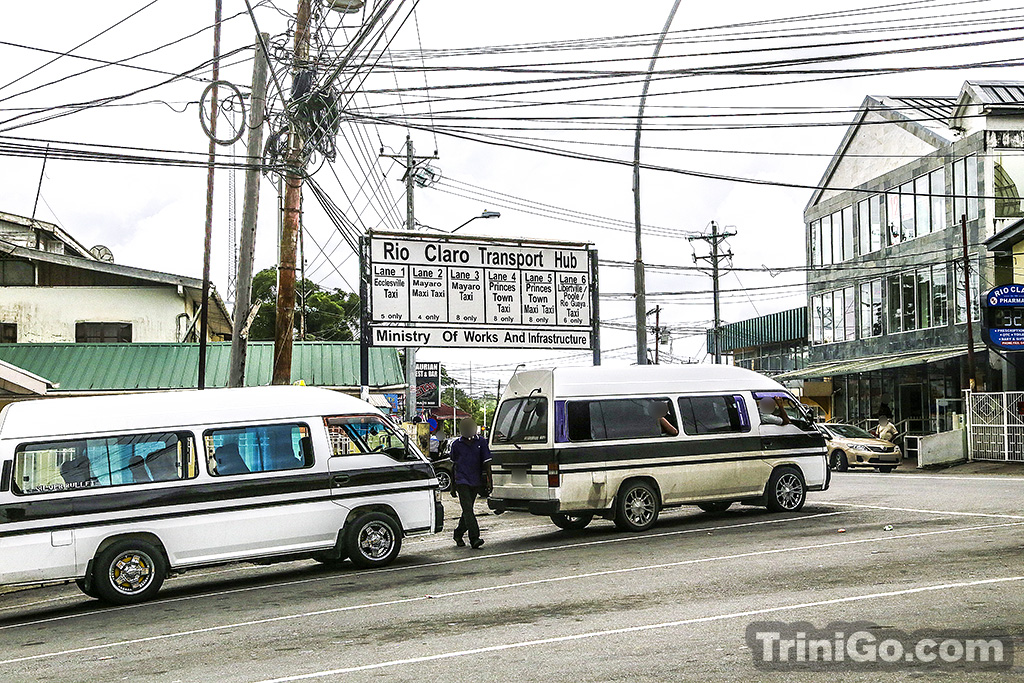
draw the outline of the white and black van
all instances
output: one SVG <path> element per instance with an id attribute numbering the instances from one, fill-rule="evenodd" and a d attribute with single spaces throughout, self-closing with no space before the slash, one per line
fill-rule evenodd
<path id="1" fill-rule="evenodd" d="M 522 511 L 548 516 L 561 528 L 584 528 L 596 515 L 614 520 L 620 528 L 637 531 L 651 527 L 664 507 L 695 505 L 707 511 L 723 511 L 735 502 L 764 506 L 777 511 L 799 511 L 809 491 L 823 491 L 830 485 L 824 440 L 814 427 L 809 414 L 781 384 L 751 371 L 724 365 L 650 366 L 565 368 L 516 373 L 501 397 L 491 435 L 493 490 L 488 505 L 497 512 Z"/>
<path id="2" fill-rule="evenodd" d="M 167 574 L 201 566 L 244 560 L 270 561 L 311 557 L 328 564 L 347 559 L 362 567 L 382 566 L 396 559 L 404 536 L 440 531 L 443 519 L 437 481 L 429 464 L 402 433 L 371 405 L 337 392 L 307 387 L 264 387 L 23 401 L 7 405 L 0 414 L 0 585 L 74 579 L 84 593 L 114 603 L 136 602 L 154 596 Z"/>

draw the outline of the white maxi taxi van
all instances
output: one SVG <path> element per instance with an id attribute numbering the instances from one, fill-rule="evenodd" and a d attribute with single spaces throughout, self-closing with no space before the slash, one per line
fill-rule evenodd
<path id="1" fill-rule="evenodd" d="M 311 557 L 328 565 L 348 559 L 363 568 L 387 565 L 399 554 L 403 536 L 440 531 L 443 519 L 436 479 L 429 463 L 402 432 L 369 404 L 344 394 L 310 387 L 285 386 L 36 400 L 12 403 L 0 411 L 0 584 L 34 583 L 74 579 L 85 594 L 113 603 L 132 603 L 153 597 L 168 574 L 202 566 L 237 561 L 274 561 Z"/>
<path id="2" fill-rule="evenodd" d="M 564 368 L 516 373 L 501 397 L 491 435 L 493 489 L 488 506 L 497 512 L 524 511 L 549 517 L 561 528 L 583 528 L 596 516 L 612 519 L 622 529 L 640 531 L 651 527 L 665 507 L 696 505 L 708 512 L 723 511 L 735 502 L 765 506 L 772 510 L 794 512 L 803 507 L 807 492 L 827 490 L 830 480 L 824 439 L 812 424 L 812 418 L 788 390 L 775 381 L 745 369 L 722 365 L 647 366 Z"/>

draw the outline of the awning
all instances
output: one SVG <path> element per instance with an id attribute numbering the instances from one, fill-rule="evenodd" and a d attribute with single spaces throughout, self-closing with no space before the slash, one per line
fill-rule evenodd
<path id="1" fill-rule="evenodd" d="M 933 363 L 965 355 L 967 351 L 966 346 L 948 349 L 879 356 L 854 360 L 835 361 L 811 366 L 798 370 L 780 374 L 773 377 L 774 380 L 808 379 L 864 373 L 877 370 L 890 369 L 921 364 Z"/>
<path id="2" fill-rule="evenodd" d="M 0 391 L 7 393 L 22 395 L 46 395 L 49 390 L 59 386 L 51 381 L 5 361 L 0 360 Z"/>
<path id="3" fill-rule="evenodd" d="M 433 408 L 429 410 L 429 415 L 435 419 L 442 420 L 449 420 L 453 419 L 453 407 L 443 403 L 437 408 Z M 461 419 L 469 416 L 469 414 L 458 408 L 454 408 L 454 419 Z"/>
<path id="4" fill-rule="evenodd" d="M 369 396 L 369 402 L 372 406 L 382 410 L 389 411 L 394 408 L 388 399 L 384 395 L 371 393 Z"/>

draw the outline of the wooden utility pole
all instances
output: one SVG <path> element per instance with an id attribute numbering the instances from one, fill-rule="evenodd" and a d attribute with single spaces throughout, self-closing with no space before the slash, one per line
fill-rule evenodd
<path id="1" fill-rule="evenodd" d="M 976 374 L 973 337 L 972 306 L 970 284 L 970 276 L 969 249 L 967 231 L 967 221 L 966 214 L 962 214 L 961 219 L 962 244 L 963 256 L 963 268 L 965 300 L 965 306 L 967 341 L 968 384 L 971 391 L 975 391 Z"/>
<path id="2" fill-rule="evenodd" d="M 660 305 L 657 305 L 654 310 L 655 314 L 655 325 L 654 329 L 655 335 L 655 347 L 654 364 L 656 365 L 660 364 L 660 340 L 661 336 L 660 319 Z"/>
<path id="3" fill-rule="evenodd" d="M 301 227 L 301 210 L 303 170 L 301 166 L 303 141 L 296 126 L 292 124 L 289 135 L 284 179 L 285 187 L 282 228 L 279 247 L 278 290 L 276 314 L 275 343 L 272 383 L 278 385 L 291 383 L 291 374 L 295 313 L 296 256 L 298 234 Z M 309 37 L 310 0 L 299 0 L 294 40 L 294 59 L 296 68 L 301 70 L 309 61 Z"/>
<path id="4" fill-rule="evenodd" d="M 414 202 L 415 172 L 418 164 L 422 161 L 437 159 L 437 154 L 430 156 L 417 157 L 414 153 L 414 148 L 411 136 L 407 134 L 405 154 L 399 155 L 385 155 L 382 148 L 380 156 L 391 158 L 404 162 L 406 170 L 404 178 L 406 185 L 406 229 L 411 232 L 415 230 L 415 206 Z M 405 375 L 407 384 L 405 406 L 405 417 L 406 421 L 412 421 L 416 414 L 416 347 L 409 347 L 404 350 L 405 358 Z"/>
<path id="5" fill-rule="evenodd" d="M 262 160 L 262 130 L 264 121 L 268 65 L 262 47 L 259 43 L 255 51 L 249 126 L 247 142 L 247 168 L 245 177 L 243 214 L 238 257 L 228 387 L 244 387 L 245 366 L 248 330 L 247 325 L 250 315 L 253 264 L 259 199 L 260 167 Z M 269 40 L 269 34 L 263 33 L 260 37 L 263 45 Z"/>
<path id="6" fill-rule="evenodd" d="M 205 390 L 207 355 L 211 257 L 212 245 L 213 201 L 216 152 L 216 126 L 218 114 L 218 89 L 216 83 L 219 79 L 220 44 L 222 11 L 222 0 L 215 0 L 214 49 L 212 71 L 211 108 L 210 129 L 208 151 L 208 162 L 203 274 L 200 316 L 200 332 L 197 389 Z"/>
<path id="7" fill-rule="evenodd" d="M 720 309 L 720 262 L 733 256 L 732 251 L 724 252 L 720 251 L 722 243 L 728 238 L 737 234 L 736 232 L 720 232 L 717 222 L 711 221 L 711 235 L 700 235 L 687 238 L 691 242 L 699 240 L 710 243 L 711 254 L 707 256 L 700 256 L 694 255 L 694 262 L 701 260 L 709 261 L 710 265 L 713 284 L 713 347 L 715 364 L 721 364 L 720 330 L 721 326 Z"/>

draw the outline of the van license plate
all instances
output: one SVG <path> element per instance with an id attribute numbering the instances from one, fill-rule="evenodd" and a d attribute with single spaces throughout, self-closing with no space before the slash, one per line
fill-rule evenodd
<path id="1" fill-rule="evenodd" d="M 514 468 L 511 473 L 512 475 L 512 484 L 528 484 L 528 468 Z"/>

